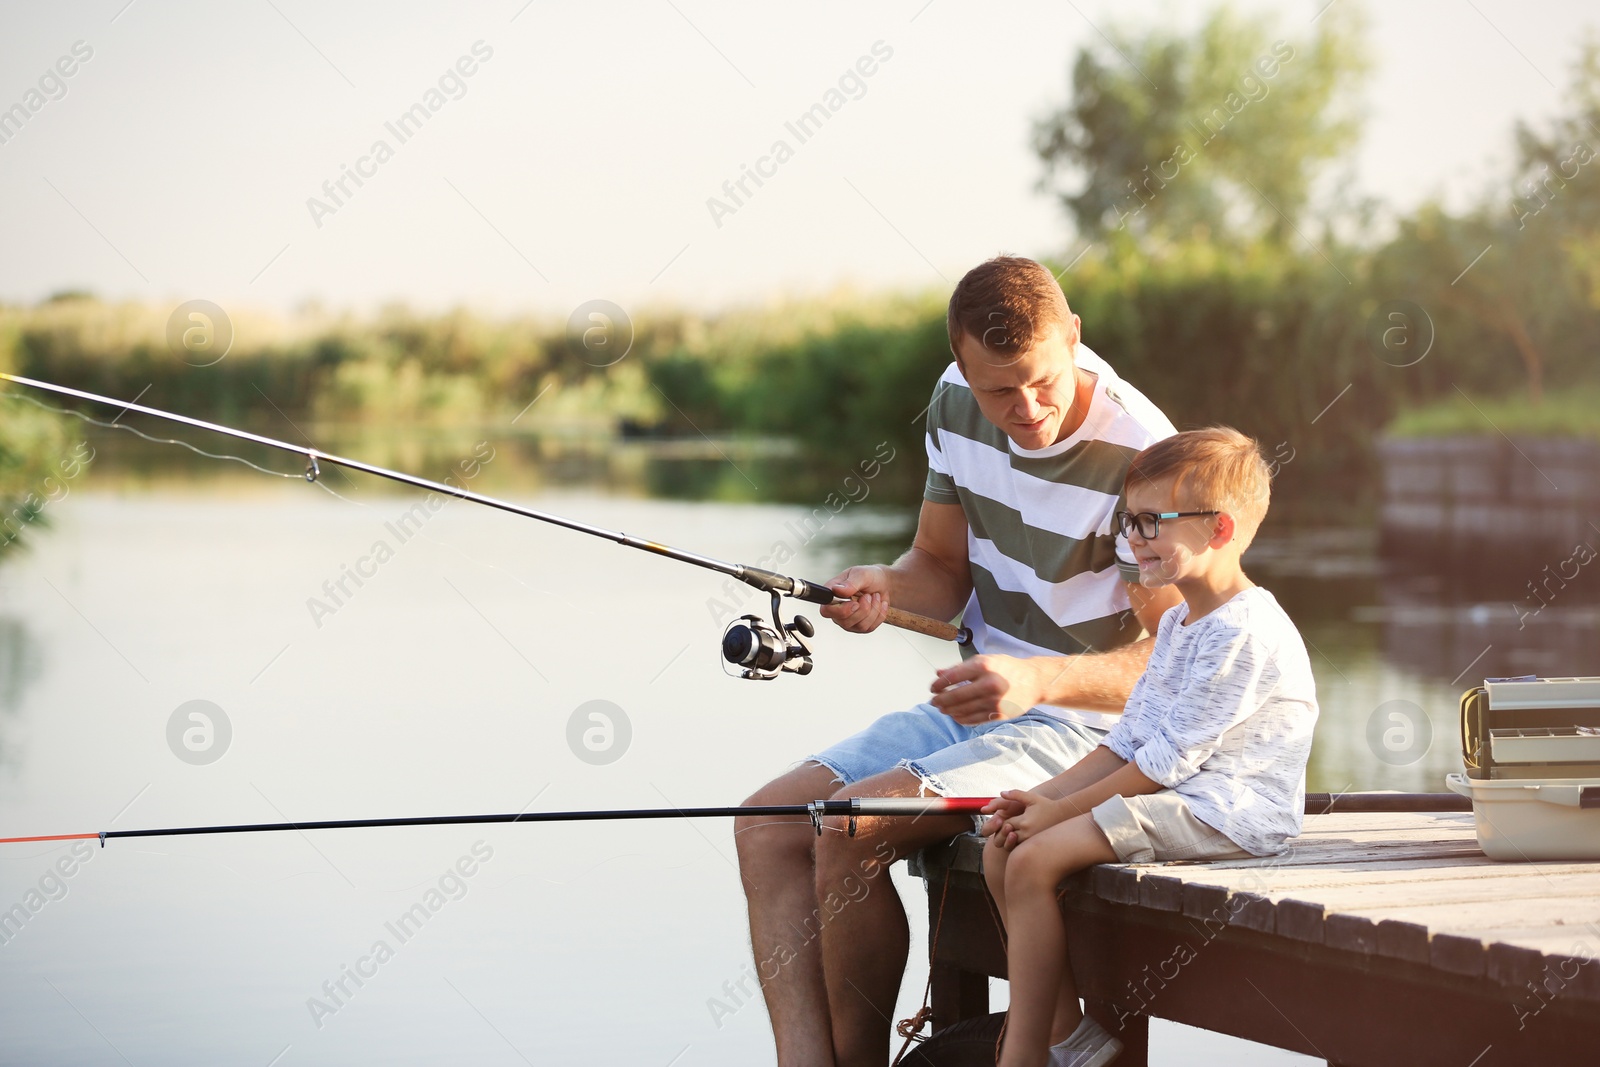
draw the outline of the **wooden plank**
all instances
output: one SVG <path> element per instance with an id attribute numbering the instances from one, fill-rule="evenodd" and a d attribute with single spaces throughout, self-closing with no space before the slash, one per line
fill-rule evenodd
<path id="1" fill-rule="evenodd" d="M 1094 894 L 1102 899 L 1115 903 L 1136 904 L 1139 899 L 1138 881 L 1141 876 L 1140 868 L 1124 865 L 1099 865 L 1089 872 Z"/>
<path id="2" fill-rule="evenodd" d="M 1490 977 L 1515 990 L 1519 998 L 1528 993 L 1530 999 L 1545 1000 L 1558 996 L 1586 1003 L 1600 1002 L 1600 943 L 1590 934 L 1580 934 L 1574 930 L 1558 931 L 1551 930 L 1534 935 L 1519 931 L 1501 931 L 1487 951 L 1486 970 Z"/>
<path id="3" fill-rule="evenodd" d="M 1306 829 L 1287 856 L 1221 862 L 1099 866 L 1068 881 L 1068 890 L 1089 892 L 1105 901 L 1185 916 L 1191 930 L 1207 939 L 1226 927 L 1280 936 L 1294 942 L 1433 967 L 1448 974 L 1483 978 L 1512 990 L 1551 972 L 1552 962 L 1567 961 L 1563 990 L 1569 1000 L 1599 1000 L 1600 966 L 1586 965 L 1593 955 L 1577 949 L 1571 933 L 1592 923 L 1594 945 L 1600 948 L 1600 865 L 1593 863 L 1504 864 L 1488 860 L 1478 849 L 1470 815 L 1395 813 L 1391 814 L 1339 814 L 1306 818 Z M 965 836 L 929 859 L 972 871 L 981 869 L 981 840 Z"/>
<path id="4" fill-rule="evenodd" d="M 1431 934 L 1426 925 L 1394 919 L 1383 919 L 1378 922 L 1376 932 L 1377 942 L 1376 953 L 1381 956 L 1421 964 L 1428 964 L 1431 956 L 1430 938 Z"/>
<path id="5" fill-rule="evenodd" d="M 1585 878 L 1600 889 L 1600 866 L 1589 864 L 1504 864 L 1493 861 L 1459 857 L 1436 857 L 1428 859 L 1376 859 L 1358 863 L 1289 865 L 1256 868 L 1196 867 L 1181 871 L 1170 868 L 1147 868 L 1169 876 L 1182 876 L 1189 881 L 1204 881 L 1217 885 L 1242 884 L 1253 877 L 1258 881 L 1276 877 L 1300 887 L 1311 887 L 1321 884 L 1334 886 L 1364 883 L 1368 884 L 1468 880 L 1498 880 L 1510 885 L 1526 879 L 1559 878 Z"/>
<path id="6" fill-rule="evenodd" d="M 1378 919 L 1391 919 L 1423 925 L 1437 934 L 1444 932 L 1475 935 L 1480 932 L 1581 926 L 1595 920 L 1576 910 L 1574 897 L 1523 894 L 1519 897 L 1493 901 L 1386 901 L 1380 896 L 1363 895 L 1362 900 L 1330 893 L 1324 904 L 1329 912 Z M 1588 915 L 1593 915 L 1592 901 L 1580 901 L 1592 905 Z"/>
<path id="7" fill-rule="evenodd" d="M 1542 877 L 1510 880 L 1482 878 L 1474 879 L 1433 879 L 1406 881 L 1387 879 L 1371 882 L 1354 873 L 1346 882 L 1308 886 L 1304 884 L 1270 884 L 1261 894 L 1271 897 L 1293 895 L 1302 899 L 1315 899 L 1331 912 L 1383 907 L 1389 908 L 1459 906 L 1465 922 L 1473 922 L 1475 909 L 1498 916 L 1516 901 L 1532 898 L 1566 901 L 1565 922 L 1600 921 L 1600 880 L 1593 875 Z"/>
<path id="8" fill-rule="evenodd" d="M 1142 872 L 1138 884 L 1138 903 L 1142 906 L 1162 911 L 1178 911 L 1182 909 L 1184 882 L 1182 878 L 1147 870 Z"/>
<path id="9" fill-rule="evenodd" d="M 1331 947 L 1368 955 L 1378 954 L 1380 941 L 1377 921 L 1371 918 L 1335 913 L 1325 914 L 1323 926 L 1323 943 Z"/>
<path id="10" fill-rule="evenodd" d="M 953 1023 L 988 1014 L 989 976 L 964 969 L 954 963 L 936 962 L 930 965 L 930 1006 L 932 1013 L 932 1032 L 936 1033 Z"/>
<path id="11" fill-rule="evenodd" d="M 1325 910 L 1323 904 L 1289 898 L 1278 900 L 1275 912 L 1275 932 L 1282 936 L 1309 943 L 1319 944 L 1323 942 L 1323 933 Z"/>
<path id="12" fill-rule="evenodd" d="M 1360 958 L 1312 944 L 1285 952 L 1286 939 L 1229 928 L 1209 942 L 1192 938 L 1192 917 L 1105 902 L 1080 894 L 1068 896 L 1068 932 L 1083 996 L 1111 1002 L 1119 1011 L 1169 1019 L 1320 1057 L 1328 1062 L 1380 1067 L 1411 1067 L 1423 1063 L 1508 1067 L 1591 1064 L 1600 1033 L 1600 1012 L 1561 1012 L 1559 999 L 1525 1027 L 1502 991 L 1420 967 L 1392 963 L 1379 969 L 1340 963 Z"/>
<path id="13" fill-rule="evenodd" d="M 1446 972 L 1470 976 L 1484 975 L 1486 971 L 1486 955 L 1484 942 L 1477 938 L 1437 932 L 1430 937 L 1429 963 L 1432 967 Z"/>

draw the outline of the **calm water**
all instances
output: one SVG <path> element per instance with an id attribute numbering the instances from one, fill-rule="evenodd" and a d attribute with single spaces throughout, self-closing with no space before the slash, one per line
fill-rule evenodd
<path id="1" fill-rule="evenodd" d="M 588 807 L 726 804 L 880 712 L 914 703 L 952 648 L 898 631 L 858 637 L 821 629 L 814 674 L 760 685 L 724 677 L 717 658 L 719 576 L 460 502 L 401 527 L 418 498 L 325 474 L 343 501 L 296 480 L 147 463 L 117 440 L 49 513 L 54 529 L 0 567 L 0 824 L 9 835 L 169 825 Z M 0 908 L 39 892 L 49 900 L 0 950 L 0 1060 L 9 1063 L 557 1063 L 743 1065 L 773 1062 L 763 1008 L 754 1004 L 715 1020 L 707 1005 L 747 964 L 743 906 L 725 822 L 405 829 L 115 842 L 105 849 L 8 845 L 0 855 Z M 1594 648 L 1594 612 L 1575 592 L 1520 631 L 1509 603 L 1417 592 L 1418 575 L 1384 577 L 1367 530 L 1278 527 L 1251 550 L 1253 575 L 1279 595 L 1311 642 L 1323 705 L 1310 788 L 1438 789 L 1456 763 L 1455 698 L 1487 669 L 1578 673 L 1600 664 L 1547 664 L 1550 634 L 1577 632 Z M 781 539 L 797 554 L 782 570 L 825 579 L 847 563 L 895 551 L 907 513 L 868 493 L 806 541 L 801 519 L 851 472 L 815 469 L 780 493 L 781 456 L 676 459 L 633 448 L 608 459 L 501 450 L 473 483 L 558 513 L 730 559 L 757 563 Z M 1299 1063 L 1305 1058 L 1156 1024 L 1157 1062 Z M 232 729 L 224 755 L 207 765 L 180 760 L 168 740 L 175 710 L 196 699 L 221 707 Z M 580 760 L 570 720 L 589 701 L 609 701 L 627 716 L 605 765 Z M 381 457 L 440 475 L 472 451 L 469 439 L 438 453 Z M 912 966 L 899 1013 L 914 1011 L 926 972 Z M 925 922 L 922 892 L 900 872 L 916 930 Z M 1394 744 L 1368 741 L 1375 712 Z M 420 902 L 426 922 L 394 925 Z"/>

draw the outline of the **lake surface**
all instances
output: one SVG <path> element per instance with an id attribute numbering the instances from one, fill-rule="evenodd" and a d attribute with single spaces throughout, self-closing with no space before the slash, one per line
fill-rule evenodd
<path id="1" fill-rule="evenodd" d="M 758 684 L 725 677 L 719 659 L 721 576 L 459 501 L 418 514 L 420 495 L 325 471 L 321 488 L 204 461 L 155 461 L 121 439 L 97 440 L 97 461 L 47 513 L 52 527 L 0 566 L 0 825 L 8 836 L 156 826 L 605 807 L 733 804 L 794 760 L 925 694 L 933 669 L 956 659 L 951 646 L 892 630 L 860 637 L 821 627 L 814 674 Z M 764 1009 L 757 1002 L 712 1014 L 748 964 L 744 910 L 726 821 L 417 828 L 113 841 L 105 848 L 13 844 L 0 853 L 0 909 L 39 893 L 47 902 L 0 947 L 0 1062 L 36 1064 L 644 1063 L 660 1067 L 773 1062 Z M 1530 621 L 1505 600 L 1472 600 L 1469 581 L 1384 572 L 1370 528 L 1296 525 L 1289 507 L 1246 557 L 1254 577 L 1279 595 L 1310 643 L 1322 704 L 1309 788 L 1438 790 L 1457 764 L 1456 698 L 1488 672 L 1597 673 L 1594 597 L 1577 583 Z M 906 506 L 883 506 L 891 475 L 823 524 L 804 521 L 853 471 L 846 465 L 790 477 L 783 456 L 635 447 L 597 456 L 498 444 L 471 484 L 549 511 L 730 560 L 758 562 L 782 540 L 796 557 L 779 569 L 825 579 L 849 563 L 892 556 L 908 535 Z M 1156 1062 L 1307 1063 L 1309 1059 L 1155 1023 Z M 440 477 L 474 451 L 465 438 L 428 451 L 374 456 Z M 232 737 L 191 738 L 208 764 L 181 740 L 192 700 L 222 709 Z M 605 764 L 580 741 L 595 700 L 617 707 Z M 926 974 L 918 938 L 898 1015 L 915 1010 Z M 900 870 L 914 930 L 924 928 L 925 896 Z M 760 598 L 742 589 L 725 603 L 760 610 Z"/>

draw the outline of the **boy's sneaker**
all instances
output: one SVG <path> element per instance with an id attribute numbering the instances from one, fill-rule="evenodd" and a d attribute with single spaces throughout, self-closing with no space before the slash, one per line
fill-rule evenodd
<path id="1" fill-rule="evenodd" d="M 1101 1067 L 1112 1062 L 1123 1050 L 1122 1043 L 1091 1018 L 1085 1016 L 1080 1024 L 1068 1039 L 1050 1048 L 1049 1067 Z"/>

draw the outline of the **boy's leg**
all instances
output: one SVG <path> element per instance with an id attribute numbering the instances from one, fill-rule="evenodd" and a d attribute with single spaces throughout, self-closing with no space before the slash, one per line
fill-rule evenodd
<path id="1" fill-rule="evenodd" d="M 1006 865 L 1008 959 L 1011 1005 L 1000 1067 L 1043 1067 L 1050 1045 L 1066 1039 L 1082 1017 L 1077 1005 L 1077 993 L 1066 951 L 1066 931 L 1056 892 L 1066 876 L 1093 865 L 1118 859 L 1109 841 L 1090 816 L 1082 815 L 1059 824 L 1016 846 Z"/>
<path id="2" fill-rule="evenodd" d="M 982 853 L 984 878 L 1004 928 L 1009 930 L 1009 925 L 1006 919 L 1005 877 L 1006 862 L 1009 858 L 1009 853 L 996 845 L 996 836 L 990 836 L 987 840 Z"/>
<path id="3" fill-rule="evenodd" d="M 991 836 L 985 845 L 983 853 L 984 873 L 986 884 L 994 901 L 1004 929 L 1009 932 L 1009 923 L 1006 917 L 1005 871 L 1010 852 L 995 845 L 995 838 Z M 1062 982 L 1051 1027 L 1051 1043 L 1056 1043 L 1070 1035 L 1082 1017 L 1082 1010 L 1073 982 Z"/>

